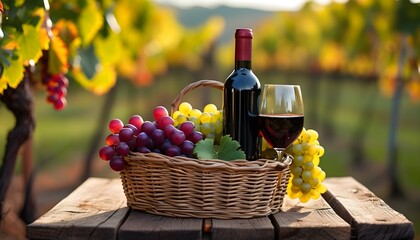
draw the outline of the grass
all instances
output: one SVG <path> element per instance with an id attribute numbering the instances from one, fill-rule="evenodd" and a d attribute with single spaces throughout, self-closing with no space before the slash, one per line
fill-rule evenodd
<path id="1" fill-rule="evenodd" d="M 372 190 L 380 197 L 387 198 L 386 186 L 378 187 L 387 183 L 379 181 L 387 179 L 386 166 L 390 119 L 391 99 L 382 96 L 376 85 L 347 80 L 338 81 L 323 79 L 314 85 L 310 84 L 314 79 L 299 77 L 284 76 L 277 74 L 259 74 L 262 83 L 292 83 L 301 85 L 305 104 L 305 127 L 317 130 L 320 135 L 320 141 L 327 152 L 321 160 L 321 167 L 326 171 L 328 176 L 353 176 Z M 36 165 L 43 171 L 53 171 L 58 167 L 67 165 L 85 156 L 89 147 L 106 96 L 96 96 L 74 84 L 69 88 L 68 107 L 60 112 L 55 111 L 52 106 L 46 103 L 44 90 L 35 94 L 35 115 L 37 123 L 34 138 L 34 154 Z M 112 109 L 110 118 L 119 118 L 126 121 L 132 114 L 140 114 L 145 119 L 152 119 L 152 109 L 159 104 L 169 108 L 172 101 L 183 87 L 196 80 L 186 73 L 177 73 L 157 79 L 153 85 L 148 87 L 136 88 L 128 82 L 120 82 L 115 105 Z M 420 196 L 420 176 L 418 175 L 420 150 L 420 104 L 412 103 L 405 93 L 400 108 L 397 139 L 398 149 L 397 159 L 398 163 L 398 173 L 403 189 L 412 197 Z M 221 91 L 209 89 L 197 89 L 182 98 L 191 103 L 194 107 L 201 108 L 210 101 L 221 107 Z M 14 123 L 13 116 L 0 104 L 0 155 L 3 156 L 7 133 Z M 350 146 L 356 141 L 362 142 L 362 160 L 371 167 L 361 168 L 355 167 L 353 161 L 354 151 Z M 410 209 L 398 208 L 398 201 L 394 206 L 399 209 L 414 222 L 420 221 L 420 217 Z M 355 140 L 354 133 L 362 125 L 362 136 Z M 362 110 L 370 103 L 371 107 L 366 111 Z M 20 172 L 21 167 L 19 162 L 16 171 Z M 379 180 L 371 180 L 381 175 Z M 98 156 L 94 161 L 100 161 Z"/>

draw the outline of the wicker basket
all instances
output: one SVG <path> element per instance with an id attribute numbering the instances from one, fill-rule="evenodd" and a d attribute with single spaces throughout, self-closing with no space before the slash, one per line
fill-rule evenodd
<path id="1" fill-rule="evenodd" d="M 120 174 L 128 206 L 134 209 L 165 216 L 186 217 L 230 219 L 235 218 L 248 218 L 266 216 L 279 211 L 283 203 L 290 174 L 290 158 L 283 162 L 266 159 L 261 159 L 254 161 L 238 160 L 232 161 L 214 160 L 201 160 L 184 157 L 171 157 L 156 153 L 149 153 L 145 154 L 132 152 L 126 159 L 127 163 L 125 169 Z M 172 104 L 172 111 L 177 108 L 183 95 L 198 87 L 208 86 L 223 89 L 223 85 L 219 82 L 211 80 L 201 80 L 185 87 Z"/>

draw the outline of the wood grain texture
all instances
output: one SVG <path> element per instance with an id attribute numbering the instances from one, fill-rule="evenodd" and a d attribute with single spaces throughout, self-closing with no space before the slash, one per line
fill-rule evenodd
<path id="1" fill-rule="evenodd" d="M 66 198 L 59 203 L 47 213 L 42 216 L 32 224 L 28 225 L 27 232 L 28 239 L 116 239 L 118 228 L 124 220 L 128 211 L 126 204 L 126 199 L 124 195 L 120 179 L 110 179 L 90 178 Z"/>
<path id="2" fill-rule="evenodd" d="M 243 219 L 226 220 L 218 219 L 212 219 L 211 234 L 211 239 L 217 240 L 218 239 L 241 239 L 246 240 L 275 239 L 275 234 L 274 227 L 268 217 L 257 217 L 259 218 Z"/>
<path id="3" fill-rule="evenodd" d="M 119 233 L 118 239 L 131 240 L 131 239 L 135 240 L 139 239 L 146 240 L 161 240 L 159 239 L 172 240 L 184 239 L 186 240 L 201 239 L 202 235 L 203 220 L 196 218 L 180 218 L 161 216 L 142 212 L 135 210 L 131 210 L 131 213 L 121 227 Z"/>
<path id="4" fill-rule="evenodd" d="M 327 178 L 325 181 L 328 191 L 323 196 L 336 212 L 346 221 L 352 225 L 352 237 L 359 239 L 379 239 L 383 240 L 388 239 L 414 239 L 414 225 L 405 216 L 394 210 L 364 186 L 351 177 L 344 177 L 342 178 Z"/>
<path id="5" fill-rule="evenodd" d="M 349 239 L 351 234 L 350 225 L 337 215 L 324 199 L 320 198 L 316 200 L 312 200 L 306 203 L 302 203 L 297 199 L 293 199 L 293 200 L 286 196 L 282 210 L 284 211 L 272 215 L 274 225 L 278 234 L 276 234 L 277 239 Z"/>

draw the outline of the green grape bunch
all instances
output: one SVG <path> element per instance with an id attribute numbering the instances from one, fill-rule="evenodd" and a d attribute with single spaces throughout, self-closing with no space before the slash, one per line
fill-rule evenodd
<path id="1" fill-rule="evenodd" d="M 312 129 L 307 130 L 304 128 L 297 140 L 294 141 L 292 145 L 288 147 L 286 151 L 294 157 L 293 161 L 290 167 L 291 171 L 291 175 L 287 189 L 287 194 L 290 198 L 294 199 L 298 198 L 303 203 L 307 202 L 311 199 L 318 199 L 322 193 L 326 192 L 326 188 L 322 181 L 326 178 L 326 174 L 319 166 L 320 158 L 324 153 L 324 149 L 320 144 L 318 140 L 318 133 Z"/>
<path id="2" fill-rule="evenodd" d="M 214 139 L 216 144 L 220 142 L 220 139 L 223 133 L 223 129 L 222 118 L 223 117 L 222 110 L 218 110 L 217 106 L 214 104 L 207 104 L 203 109 L 203 111 L 192 107 L 190 103 L 186 102 L 182 102 L 172 116 L 175 122 L 174 125 L 177 126 L 181 124 L 186 121 L 190 121 L 194 123 L 195 131 L 199 131 L 203 134 L 204 138 Z"/>

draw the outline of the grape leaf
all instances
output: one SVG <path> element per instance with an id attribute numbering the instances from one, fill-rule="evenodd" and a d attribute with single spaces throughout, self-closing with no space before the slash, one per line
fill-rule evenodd
<path id="1" fill-rule="evenodd" d="M 244 151 L 241 150 L 241 147 L 238 141 L 233 140 L 229 135 L 226 135 L 221 137 L 220 141 L 220 145 L 218 155 L 219 159 L 227 160 L 227 161 L 231 160 L 240 159 L 245 159 L 246 157 Z"/>
<path id="2" fill-rule="evenodd" d="M 95 36 L 102 27 L 103 25 L 103 17 L 101 11 L 98 6 L 96 2 L 97 1 L 88 1 L 87 6 L 88 7 L 83 8 L 82 11 L 79 16 L 78 22 L 79 32 L 82 39 L 82 41 L 85 46 L 89 44 L 93 40 Z"/>
<path id="3" fill-rule="evenodd" d="M 38 60 L 42 55 L 42 51 L 41 44 L 39 40 L 39 35 L 36 28 L 35 27 L 28 24 L 22 24 L 23 34 L 18 36 L 18 41 L 19 47 L 18 49 L 20 57 L 23 61 L 35 60 L 33 61 L 37 62 Z"/>
<path id="4" fill-rule="evenodd" d="M 198 159 L 217 159 L 217 153 L 214 148 L 214 139 L 207 138 L 198 142 L 194 148 L 194 154 L 196 154 Z"/>
<path id="5" fill-rule="evenodd" d="M 229 135 L 226 135 L 221 137 L 220 141 L 220 145 L 214 145 L 214 139 L 207 139 L 199 141 L 194 148 L 194 152 L 197 156 L 198 159 L 219 159 L 228 161 L 232 160 L 241 159 L 245 159 L 245 153 L 240 149 L 240 145 L 237 141 L 232 139 Z"/>

